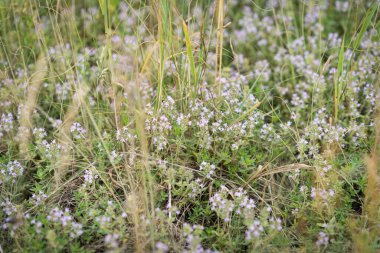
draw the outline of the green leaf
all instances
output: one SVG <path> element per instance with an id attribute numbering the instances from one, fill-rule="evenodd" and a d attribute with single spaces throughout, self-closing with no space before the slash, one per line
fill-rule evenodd
<path id="1" fill-rule="evenodd" d="M 376 10 L 378 6 L 379 5 L 373 4 L 372 8 L 367 11 L 369 12 L 367 12 L 362 25 L 359 33 L 355 41 L 354 40 L 353 50 L 355 51 L 358 47 L 364 35 L 364 34 L 368 27 Z"/>
<path id="2" fill-rule="evenodd" d="M 101 9 L 102 14 L 105 15 L 106 9 L 106 0 L 99 0 L 99 4 Z"/>
<path id="3" fill-rule="evenodd" d="M 119 0 L 109 0 L 110 2 L 110 11 L 113 12 L 117 10 L 119 2 Z"/>
<path id="4" fill-rule="evenodd" d="M 338 65 L 338 83 L 340 77 L 343 72 L 343 68 L 344 56 L 344 47 L 345 43 L 344 36 L 343 38 L 339 54 Z"/>
<path id="5" fill-rule="evenodd" d="M 119 3 L 119 0 L 99 0 L 99 4 L 101 9 L 102 14 L 105 16 L 107 16 L 107 8 L 109 11 L 109 13 L 113 13 L 117 8 Z"/>

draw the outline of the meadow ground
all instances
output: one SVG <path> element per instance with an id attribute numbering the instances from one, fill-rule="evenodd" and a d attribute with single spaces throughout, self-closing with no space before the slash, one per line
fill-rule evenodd
<path id="1" fill-rule="evenodd" d="M 379 1 L 344 0 L 192 0 L 0 0 L 0 252 L 329 252 L 380 252 L 380 196 L 379 133 L 380 126 L 379 95 L 380 40 Z"/>

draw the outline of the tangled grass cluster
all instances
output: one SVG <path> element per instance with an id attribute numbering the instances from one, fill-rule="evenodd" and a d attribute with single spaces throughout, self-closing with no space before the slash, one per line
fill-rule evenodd
<path id="1" fill-rule="evenodd" d="M 139 0 L 81 1 L 4 1 L 0 5 L 1 20 L 0 83 L 0 252 L 376 252 L 380 251 L 379 150 L 379 70 L 380 50 L 379 1 L 295 1 L 291 0 L 245 1 L 143 1 Z"/>

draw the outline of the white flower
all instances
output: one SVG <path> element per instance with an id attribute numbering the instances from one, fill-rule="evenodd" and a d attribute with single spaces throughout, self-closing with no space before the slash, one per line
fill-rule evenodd
<path id="1" fill-rule="evenodd" d="M 212 179 L 210 178 L 214 175 L 216 167 L 214 164 L 206 163 L 208 162 L 203 161 L 200 165 L 200 170 L 203 171 L 208 179 Z"/>
<path id="2" fill-rule="evenodd" d="M 155 246 L 156 248 L 156 252 L 165 253 L 169 251 L 169 248 L 165 243 L 161 242 L 157 242 Z"/>
<path id="3" fill-rule="evenodd" d="M 329 242 L 329 238 L 325 232 L 319 232 L 317 242 L 316 240 L 316 244 L 318 247 L 323 246 L 327 246 Z"/>
<path id="4" fill-rule="evenodd" d="M 251 240 L 253 239 L 252 236 L 256 238 L 258 238 L 260 235 L 264 230 L 263 226 L 262 226 L 260 221 L 258 220 L 254 220 L 252 225 L 249 226 L 247 231 L 246 232 L 246 240 Z"/>
<path id="5" fill-rule="evenodd" d="M 40 205 L 47 197 L 47 196 L 43 191 L 39 191 L 38 194 L 35 194 L 35 193 L 32 195 L 32 199 L 35 205 Z"/>
<path id="6" fill-rule="evenodd" d="M 98 177 L 98 176 L 96 173 L 95 176 L 92 170 L 85 170 L 84 173 L 84 181 L 83 185 L 84 187 L 88 185 L 91 185 L 93 183 L 94 179 L 97 179 Z"/>
<path id="7" fill-rule="evenodd" d="M 112 234 L 107 234 L 105 237 L 104 242 L 108 247 L 113 248 L 117 248 L 119 244 L 118 241 L 119 235 L 114 233 Z"/>
<path id="8" fill-rule="evenodd" d="M 4 180 L 4 182 L 9 181 L 16 182 L 16 178 L 22 176 L 24 171 L 24 167 L 17 161 L 11 161 L 6 164 L 7 165 L 1 164 L 0 165 L 0 185 Z"/>
<path id="9" fill-rule="evenodd" d="M 84 134 L 86 133 L 86 130 L 82 127 L 80 123 L 76 122 L 74 122 L 70 128 L 70 132 L 72 133 L 74 138 L 76 139 L 80 139 L 84 138 Z"/>
<path id="10" fill-rule="evenodd" d="M 276 218 L 272 217 L 268 220 L 270 221 L 270 225 L 271 229 L 277 230 L 280 231 L 283 229 L 282 224 L 282 220 L 280 218 Z"/>

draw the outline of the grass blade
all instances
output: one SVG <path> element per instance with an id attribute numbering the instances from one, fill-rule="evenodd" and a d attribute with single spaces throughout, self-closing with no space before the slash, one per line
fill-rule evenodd
<path id="1" fill-rule="evenodd" d="M 183 33 L 184 31 L 186 45 L 187 51 L 187 55 L 189 60 L 190 68 L 191 73 L 193 77 L 193 81 L 194 89 L 192 96 L 193 94 L 195 97 L 197 90 L 197 76 L 194 59 L 193 52 L 189 35 L 188 28 L 185 22 L 186 21 L 182 21 Z"/>

